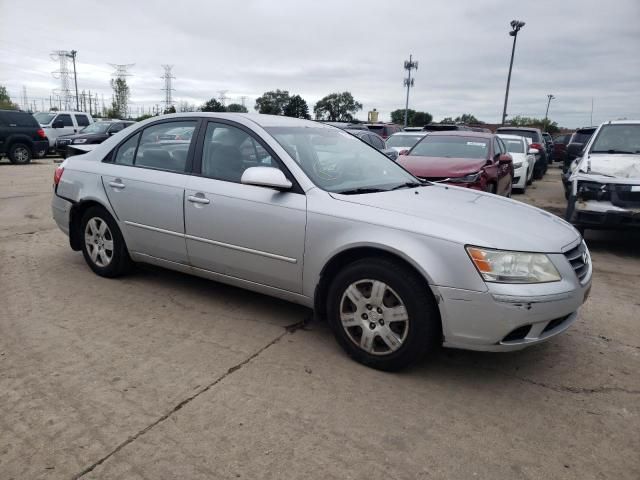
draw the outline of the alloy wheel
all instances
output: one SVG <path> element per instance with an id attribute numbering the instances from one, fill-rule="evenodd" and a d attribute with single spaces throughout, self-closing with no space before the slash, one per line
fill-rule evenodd
<path id="1" fill-rule="evenodd" d="M 14 149 L 14 156 L 16 163 L 26 163 L 29 159 L 29 153 L 27 149 L 27 148 L 20 146 Z"/>
<path id="2" fill-rule="evenodd" d="M 112 233 L 107 224 L 101 217 L 92 217 L 87 223 L 85 229 L 85 244 L 87 252 L 92 261 L 99 267 L 105 267 L 109 265 L 113 259 L 114 249 L 114 241 Z"/>
<path id="3" fill-rule="evenodd" d="M 362 279 L 350 284 L 342 295 L 340 303 L 340 319 L 342 327 L 351 341 L 362 350 L 373 355 L 388 355 L 398 350 L 403 344 L 407 337 L 409 330 L 409 317 L 404 303 L 399 295 L 390 287 L 382 281 L 369 279 Z"/>

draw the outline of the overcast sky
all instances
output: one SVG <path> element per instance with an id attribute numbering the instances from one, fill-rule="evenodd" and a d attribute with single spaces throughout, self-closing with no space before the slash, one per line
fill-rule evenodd
<path id="1" fill-rule="evenodd" d="M 485 0 L 450 2 L 405 1 L 297 1 L 293 0 L 199 1 L 102 1 L 0 0 L 0 85 L 5 85 L 15 101 L 20 102 L 24 85 L 29 99 L 47 98 L 59 84 L 50 73 L 59 67 L 48 55 L 52 50 L 78 50 L 78 88 L 110 96 L 111 63 L 132 64 L 129 80 L 133 108 L 163 103 L 162 64 L 174 64 L 174 100 L 200 104 L 225 89 L 232 102 L 247 95 L 247 106 L 252 110 L 255 98 L 265 91 L 278 88 L 302 95 L 311 106 L 327 93 L 348 90 L 365 106 L 359 117 L 376 107 L 386 120 L 391 110 L 404 107 L 403 62 L 411 54 L 420 62 L 410 100 L 410 108 L 429 111 L 436 120 L 468 112 L 489 123 L 500 122 L 512 39 L 508 34 L 510 21 L 516 17 L 527 23 L 518 36 L 508 114 L 544 117 L 548 92 L 555 95 L 548 115 L 562 126 L 573 127 L 589 124 L 592 97 L 594 102 L 593 123 L 619 118 L 640 118 L 640 0 L 527 1 Z"/>

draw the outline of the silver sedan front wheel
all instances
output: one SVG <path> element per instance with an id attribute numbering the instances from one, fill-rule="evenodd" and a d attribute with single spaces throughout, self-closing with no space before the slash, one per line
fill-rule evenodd
<path id="1" fill-rule="evenodd" d="M 362 350 L 372 355 L 387 355 L 396 351 L 402 346 L 407 337 L 409 330 L 409 317 L 404 303 L 400 296 L 385 283 L 379 280 L 363 279 L 350 284 L 344 292 L 340 302 L 340 320 L 343 328 L 349 339 Z"/>
<path id="2" fill-rule="evenodd" d="M 85 244 L 87 252 L 92 261 L 99 267 L 105 267 L 109 265 L 113 259 L 114 249 L 114 241 L 112 233 L 107 224 L 101 217 L 92 217 L 86 224 L 84 235 L 85 237 Z"/>

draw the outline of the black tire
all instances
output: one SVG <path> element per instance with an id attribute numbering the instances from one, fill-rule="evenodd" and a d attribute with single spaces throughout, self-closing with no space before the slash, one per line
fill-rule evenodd
<path id="1" fill-rule="evenodd" d="M 492 194 L 496 194 L 497 190 L 497 188 L 495 184 L 492 183 L 487 186 L 487 192 Z"/>
<path id="2" fill-rule="evenodd" d="M 395 371 L 415 363 L 427 354 L 438 348 L 442 341 L 441 321 L 435 300 L 432 296 L 425 280 L 409 268 L 393 260 L 377 258 L 365 258 L 347 265 L 334 279 L 328 292 L 327 303 L 328 319 L 337 341 L 350 357 L 363 364 L 380 370 Z M 405 326 L 406 330 L 397 350 L 381 354 L 369 353 L 356 344 L 341 322 L 341 313 L 343 306 L 343 298 L 349 286 L 360 281 L 367 282 L 367 280 L 384 282 L 392 291 L 391 296 L 395 293 L 404 305 L 408 320 Z M 371 341 L 388 348 L 379 335 Z M 363 327 L 355 326 L 356 330 Z M 391 322 L 386 327 L 390 328 Z"/>
<path id="3" fill-rule="evenodd" d="M 30 163 L 33 157 L 33 153 L 29 145 L 22 143 L 13 143 L 9 149 L 8 154 L 9 159 L 12 164 L 21 164 L 21 165 Z"/>
<path id="4" fill-rule="evenodd" d="M 83 214 L 80 226 L 81 229 L 79 233 L 81 241 L 83 255 L 90 268 L 98 275 L 109 278 L 113 278 L 123 275 L 131 270 L 132 264 L 125 242 L 119 229 L 117 224 L 110 214 L 102 207 L 95 206 L 87 209 Z M 104 265 L 100 265 L 97 261 L 92 258 L 85 236 L 85 232 L 88 224 L 92 219 L 97 219 L 101 222 L 105 222 L 111 235 L 106 237 L 112 241 L 111 257 L 109 262 Z"/>

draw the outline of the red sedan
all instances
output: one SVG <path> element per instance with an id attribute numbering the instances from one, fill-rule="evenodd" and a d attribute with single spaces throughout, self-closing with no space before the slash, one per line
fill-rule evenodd
<path id="1" fill-rule="evenodd" d="M 511 195 L 514 172 L 512 158 L 502 140 L 497 135 L 490 133 L 466 131 L 444 131 L 429 133 L 409 151 L 400 152 L 397 162 L 415 176 L 425 180 L 442 182 L 506 196 Z"/>

